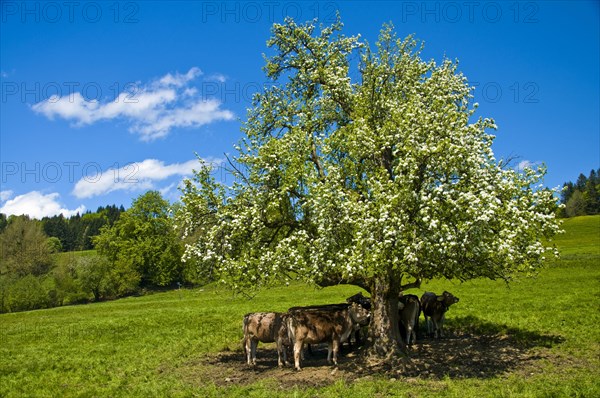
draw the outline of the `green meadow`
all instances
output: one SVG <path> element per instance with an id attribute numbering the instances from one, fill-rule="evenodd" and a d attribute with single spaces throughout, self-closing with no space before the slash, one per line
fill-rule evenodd
<path id="1" fill-rule="evenodd" d="M 307 360 L 305 368 L 300 374 L 287 368 L 258 371 L 244 368 L 238 361 L 229 365 L 236 372 L 243 372 L 245 382 L 221 383 L 219 376 L 227 377 L 227 362 L 216 367 L 205 360 L 224 352 L 241 359 L 241 319 L 245 313 L 253 311 L 284 311 L 291 306 L 340 302 L 361 289 L 345 285 L 322 289 L 299 284 L 262 291 L 252 301 L 213 286 L 133 297 L 107 302 L 0 315 L 0 397 L 147 397 L 158 396 L 321 397 L 404 397 L 599 397 L 600 391 L 600 215 L 565 220 L 564 233 L 554 240 L 561 253 L 560 260 L 551 260 L 536 277 L 521 277 L 508 285 L 502 281 L 477 280 L 464 283 L 449 281 L 431 281 L 409 292 L 420 296 L 423 291 L 450 291 L 461 299 L 447 313 L 447 338 L 436 342 L 424 340 L 417 344 L 416 361 L 426 366 L 431 346 L 438 352 L 448 350 L 448 370 L 439 361 L 431 373 L 390 376 L 390 372 L 351 378 L 350 358 L 340 365 L 340 378 L 330 368 Z M 308 377 L 318 364 L 333 377 L 331 382 L 318 385 L 301 379 L 304 371 Z M 266 347 L 259 344 L 259 363 Z"/>

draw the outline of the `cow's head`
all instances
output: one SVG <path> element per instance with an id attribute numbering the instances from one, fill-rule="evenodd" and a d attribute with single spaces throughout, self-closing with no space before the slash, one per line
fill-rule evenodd
<path id="1" fill-rule="evenodd" d="M 357 303 L 352 303 L 349 308 L 349 313 L 351 318 L 354 323 L 361 325 L 368 325 L 370 318 L 370 311 L 366 309 Z"/>
<path id="2" fill-rule="evenodd" d="M 363 296 L 362 292 L 360 292 L 348 298 L 347 297 L 346 302 L 350 304 L 355 303 L 359 304 L 364 308 L 365 308 L 370 311 L 371 306 L 371 302 L 369 298 Z"/>
<path id="3" fill-rule="evenodd" d="M 454 296 L 451 292 L 444 291 L 442 295 L 437 297 L 437 300 L 442 302 L 446 308 L 448 308 L 453 304 L 458 302 L 459 298 Z"/>

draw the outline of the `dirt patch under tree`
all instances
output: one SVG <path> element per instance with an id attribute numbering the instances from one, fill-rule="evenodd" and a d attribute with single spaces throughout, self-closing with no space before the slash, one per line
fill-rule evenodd
<path id="1" fill-rule="evenodd" d="M 298 372 L 291 367 L 278 368 L 276 350 L 273 344 L 259 344 L 257 356 L 257 364 L 254 368 L 247 365 L 243 351 L 228 351 L 209 355 L 189 361 L 178 368 L 178 372 L 186 382 L 197 385 L 203 385 L 213 383 L 217 385 L 245 385 L 268 379 L 274 380 L 281 388 L 298 387 L 319 387 L 331 384 L 341 379 L 350 382 L 378 377 L 382 377 L 409 381 L 416 378 L 438 380 L 447 376 L 451 378 L 488 378 L 516 372 L 529 375 L 541 373 L 540 360 L 553 360 L 547 348 L 563 340 L 559 337 L 534 334 L 526 336 L 507 334 L 479 334 L 464 330 L 450 330 L 443 339 L 424 338 L 418 341 L 410 350 L 408 357 L 400 359 L 393 365 L 387 364 L 369 363 L 362 359 L 360 348 L 354 350 L 345 345 L 338 359 L 339 365 L 335 367 L 327 364 L 327 345 L 314 346 L 312 355 L 306 354 L 302 371 Z"/>

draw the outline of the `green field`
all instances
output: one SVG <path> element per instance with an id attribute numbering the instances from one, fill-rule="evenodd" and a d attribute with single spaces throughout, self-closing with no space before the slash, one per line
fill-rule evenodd
<path id="1" fill-rule="evenodd" d="M 230 357 L 240 358 L 241 318 L 247 311 L 286 310 L 289 306 L 339 302 L 360 289 L 352 286 L 340 286 L 319 290 L 301 284 L 264 291 L 252 300 L 233 296 L 230 292 L 215 288 L 174 291 L 102 303 L 0 315 L 0 397 L 47 396 L 117 397 L 122 396 L 244 396 L 266 397 L 279 396 L 365 396 L 404 396 L 505 397 L 520 396 L 543 397 L 600 397 L 600 216 L 570 219 L 564 222 L 565 233 L 555 240 L 562 254 L 560 260 L 553 261 L 534 278 L 522 278 L 507 286 L 504 282 L 479 280 L 469 282 L 433 281 L 412 292 L 449 290 L 461 299 L 447 314 L 447 339 L 435 343 L 427 341 L 418 344 L 415 362 L 429 369 L 428 358 L 430 347 L 447 354 L 447 372 L 439 360 L 424 374 L 371 374 L 358 380 L 349 376 L 352 359 L 348 358 L 340 365 L 339 379 L 331 369 L 309 360 L 301 373 L 289 369 L 242 370 L 244 382 L 222 382 L 230 380 L 226 362 L 215 368 L 206 358 L 215 358 L 218 352 L 230 353 Z M 303 374 L 308 378 L 320 368 L 334 381 L 317 386 L 309 380 L 302 381 Z M 245 369 L 236 361 L 230 365 L 232 369 Z"/>
<path id="2" fill-rule="evenodd" d="M 87 251 L 64 252 L 54 254 L 55 262 L 55 266 L 62 266 L 67 265 L 77 259 L 82 257 L 93 256 L 97 254 L 96 250 L 85 250 Z"/>

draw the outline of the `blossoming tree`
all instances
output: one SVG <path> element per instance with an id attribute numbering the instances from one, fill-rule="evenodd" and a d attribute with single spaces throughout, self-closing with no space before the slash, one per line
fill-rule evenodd
<path id="1" fill-rule="evenodd" d="M 237 179 L 230 187 L 215 181 L 208 165 L 203 165 L 192 180 L 186 180 L 178 217 L 188 237 L 193 235 L 183 259 L 196 262 L 198 269 L 242 292 L 297 279 L 323 286 L 349 282 L 370 292 L 373 304 L 369 335 L 370 353 L 386 358 L 398 353 L 397 301 L 402 290 L 425 279 L 444 278 L 463 280 L 482 277 L 509 280 L 517 271 L 533 272 L 543 264 L 545 252 L 553 250 L 542 243 L 560 230 L 555 214 L 558 205 L 552 191 L 539 186 L 545 168 L 514 170 L 494 158 L 491 147 L 494 136 L 485 131 L 496 127 L 491 119 L 474 119 L 476 104 L 471 104 L 472 89 L 453 61 L 445 60 L 440 64 L 420 59 L 421 46 L 412 37 L 397 39 L 391 26 L 384 26 L 374 47 L 341 33 L 341 21 L 318 31 L 313 22 L 301 25 L 290 19 L 274 25 L 268 45 L 274 54 L 267 58 L 265 72 L 276 84 L 256 96 L 243 128 L 245 134 L 229 167 Z"/>

